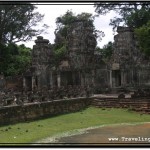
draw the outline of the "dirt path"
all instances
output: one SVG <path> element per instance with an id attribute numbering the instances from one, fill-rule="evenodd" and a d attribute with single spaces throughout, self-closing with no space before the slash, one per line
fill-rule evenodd
<path id="1" fill-rule="evenodd" d="M 82 129 L 76 130 L 69 132 L 62 133 L 53 137 L 51 137 L 35 142 L 38 143 L 47 143 L 56 145 L 59 144 L 65 144 L 69 145 L 76 144 L 74 145 L 81 144 L 93 144 L 97 145 L 108 144 L 145 144 L 149 146 L 150 146 L 150 122 L 147 123 L 127 124 L 110 125 L 93 127 Z"/>
<path id="2" fill-rule="evenodd" d="M 81 144 L 79 143 L 92 144 L 103 144 L 110 143 L 108 144 L 119 143 L 124 143 L 126 144 L 131 143 L 146 144 L 150 145 L 150 123 L 144 123 L 146 124 L 132 125 L 108 126 L 90 130 L 87 132 L 80 135 L 75 135 L 73 136 L 60 138 L 57 143 L 74 143 Z M 117 138 L 115 139 L 110 139 L 112 138 Z"/>

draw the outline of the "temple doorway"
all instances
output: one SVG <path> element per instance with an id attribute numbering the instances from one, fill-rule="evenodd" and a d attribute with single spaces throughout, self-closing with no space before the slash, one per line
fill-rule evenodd
<path id="1" fill-rule="evenodd" d="M 64 86 L 73 85 L 73 83 L 72 72 L 70 71 L 65 71 L 61 72 L 61 85 Z"/>
<path id="2" fill-rule="evenodd" d="M 112 86 L 115 87 L 120 87 L 121 85 L 121 71 L 119 70 L 112 70 Z"/>
<path id="3" fill-rule="evenodd" d="M 32 77 L 31 76 L 27 76 L 26 78 L 25 76 L 26 85 L 26 89 L 29 91 L 33 90 L 32 89 Z"/>

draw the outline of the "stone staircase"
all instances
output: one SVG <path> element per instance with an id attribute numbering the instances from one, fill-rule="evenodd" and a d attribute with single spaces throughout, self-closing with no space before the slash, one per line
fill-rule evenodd
<path id="1" fill-rule="evenodd" d="M 96 98 L 96 97 L 92 100 L 91 105 L 99 108 L 126 108 L 130 110 L 132 110 L 138 112 L 150 114 L 150 99 L 135 99 L 127 98 L 123 99 L 113 98 Z"/>

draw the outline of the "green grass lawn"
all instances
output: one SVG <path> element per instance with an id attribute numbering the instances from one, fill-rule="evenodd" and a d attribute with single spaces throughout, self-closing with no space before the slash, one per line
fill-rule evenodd
<path id="1" fill-rule="evenodd" d="M 99 108 L 90 107 L 82 111 L 68 114 L 64 114 L 62 115 L 49 118 L 30 122 L 28 123 L 20 123 L 13 125 L 11 125 L 0 127 L 0 143 L 33 143 L 38 140 L 48 137 L 56 135 L 56 134 L 77 129 L 85 128 L 95 126 L 111 124 L 126 123 L 146 122 L 150 122 L 150 115 L 141 115 L 135 112 L 128 111 L 127 109 L 107 109 L 103 110 Z"/>

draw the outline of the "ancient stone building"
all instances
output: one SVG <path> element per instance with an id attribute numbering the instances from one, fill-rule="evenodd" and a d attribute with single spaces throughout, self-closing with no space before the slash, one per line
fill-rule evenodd
<path id="1" fill-rule="evenodd" d="M 48 87 L 46 88 L 53 87 L 58 87 L 71 85 L 74 86 L 74 85 L 78 85 L 86 87 L 92 87 L 94 83 L 94 67 L 93 69 L 94 61 L 94 52 L 96 45 L 96 39 L 93 33 L 93 28 L 88 27 L 86 23 L 87 22 L 81 21 L 77 22 L 74 22 L 70 27 L 68 32 L 67 41 L 67 48 L 68 52 L 66 58 L 62 60 L 59 66 L 55 67 L 52 63 L 53 54 L 52 50 L 49 46 L 49 41 L 40 36 L 35 41 L 36 45 L 33 46 L 32 59 L 32 65 L 28 71 L 24 74 L 24 88 L 28 90 L 31 90 L 36 87 L 36 88 L 40 89 L 44 87 Z"/>
<path id="2" fill-rule="evenodd" d="M 40 36 L 36 38 L 38 39 L 36 40 L 35 41 L 36 45 L 33 46 L 32 57 L 32 65 L 28 71 L 24 74 L 23 84 L 24 88 L 28 90 L 32 90 L 33 88 L 37 88 L 39 89 L 44 87 L 48 87 L 52 86 L 52 81 L 51 72 L 52 72 L 50 67 L 51 62 L 52 52 L 48 44 L 49 42 L 50 41 L 46 39 L 42 39 L 44 38 Z"/>
<path id="3" fill-rule="evenodd" d="M 87 25 L 86 21 L 78 21 L 73 23 L 72 24 L 68 32 L 68 43 L 69 59 L 69 63 L 72 70 L 74 70 L 73 74 L 76 81 L 77 82 L 83 86 L 92 86 L 94 81 L 94 53 L 96 45 L 96 39 L 93 33 L 93 28 Z"/>
<path id="4" fill-rule="evenodd" d="M 35 86 L 39 89 L 45 87 L 49 88 L 56 87 L 65 87 L 69 85 L 78 85 L 91 88 L 95 87 L 98 89 L 106 89 L 125 88 L 132 87 L 137 88 L 143 86 L 150 86 L 150 80 L 149 76 L 150 70 L 150 61 L 146 60 L 144 54 L 139 50 L 138 43 L 134 34 L 133 29 L 126 27 L 118 27 L 117 30 L 118 34 L 114 36 L 113 54 L 110 60 L 107 64 L 102 61 L 101 56 L 94 53 L 96 45 L 96 39 L 93 33 L 93 28 L 88 26 L 85 21 L 75 21 L 70 27 L 68 31 L 67 40 L 67 54 L 65 59 L 61 61 L 60 65 L 56 67 L 52 65 L 53 51 L 50 47 L 49 41 L 40 36 L 39 36 L 35 42 L 37 44 L 33 46 L 32 59 L 32 65 L 28 71 L 24 75 L 24 87 L 31 91 Z"/>
<path id="5" fill-rule="evenodd" d="M 117 30 L 118 34 L 114 36 L 114 50 L 111 61 L 110 70 L 110 77 L 111 87 L 119 87 L 128 85 L 133 83 L 137 79 L 135 71 L 136 61 L 138 60 L 139 56 L 139 51 L 137 48 L 135 37 L 132 29 L 131 29 L 127 27 L 118 27 Z"/>
<path id="6" fill-rule="evenodd" d="M 122 87 L 136 87 L 149 85 L 150 81 L 149 77 L 149 70 L 150 70 L 148 61 L 146 60 L 144 55 L 140 50 L 138 46 L 138 41 L 137 43 L 136 37 L 132 29 L 128 27 L 118 27 L 117 30 L 118 34 L 114 36 L 114 44 L 113 49 L 114 49 L 112 57 L 108 65 L 108 67 L 110 70 L 110 86 L 111 88 Z"/>
<path id="7" fill-rule="evenodd" d="M 104 91 L 111 90 L 116 90 L 121 88 L 132 89 L 136 89 L 145 87 L 150 86 L 150 76 L 149 78 L 150 70 L 150 62 L 144 54 L 140 51 L 136 37 L 132 29 L 128 27 L 118 27 L 117 30 L 117 35 L 114 36 L 113 53 L 111 58 L 108 63 L 104 63 L 99 57 L 99 62 L 96 62 L 95 74 L 95 78 L 94 86 L 102 92 Z"/>

